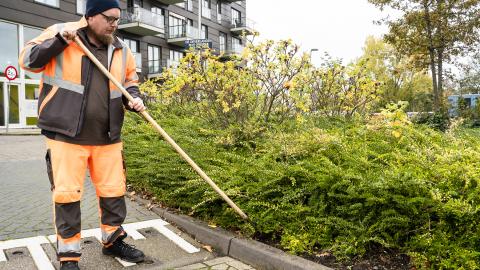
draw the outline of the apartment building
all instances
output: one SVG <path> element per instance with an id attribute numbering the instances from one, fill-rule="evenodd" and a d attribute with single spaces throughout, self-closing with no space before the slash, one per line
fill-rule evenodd
<path id="1" fill-rule="evenodd" d="M 243 47 L 242 33 L 253 34 L 254 23 L 246 17 L 246 0 L 120 0 L 122 11 L 122 17 L 119 23 L 117 36 L 125 41 L 135 55 L 139 77 L 143 80 L 160 75 L 164 67 L 175 67 L 183 56 L 189 45 L 197 43 L 209 44 L 215 53 L 227 56 L 240 53 Z M 19 69 L 17 61 L 23 45 L 32 38 L 40 34 L 43 29 L 56 23 L 78 20 L 85 12 L 86 0 L 0 0 L 0 130 L 35 127 L 37 120 L 37 103 L 39 91 L 40 75 Z M 12 81 L 8 81 L 4 73 L 7 66 L 14 66 L 18 71 L 18 78 Z"/>

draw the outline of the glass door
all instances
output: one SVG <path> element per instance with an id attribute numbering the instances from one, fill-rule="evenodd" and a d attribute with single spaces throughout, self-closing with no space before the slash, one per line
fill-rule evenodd
<path id="1" fill-rule="evenodd" d="M 21 112 L 20 108 L 21 105 L 20 84 L 2 82 L 3 95 L 3 100 L 0 101 L 0 107 L 2 105 L 3 117 L 0 116 L 0 125 L 3 119 L 3 125 L 6 126 L 8 125 L 9 128 L 21 128 L 21 118 L 20 116 Z"/>
<path id="2" fill-rule="evenodd" d="M 0 80 L 0 127 L 5 127 L 6 123 L 5 119 L 6 117 L 6 112 L 5 99 L 4 82 L 1 82 Z"/>

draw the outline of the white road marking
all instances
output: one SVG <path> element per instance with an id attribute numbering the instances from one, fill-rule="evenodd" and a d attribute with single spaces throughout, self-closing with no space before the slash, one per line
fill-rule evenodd
<path id="1" fill-rule="evenodd" d="M 36 265 L 39 270 L 55 270 L 47 255 L 41 246 L 41 244 L 52 243 L 55 247 L 57 239 L 56 235 L 51 235 L 47 236 L 40 236 L 28 238 L 4 241 L 0 241 L 0 262 L 7 260 L 4 250 L 21 247 L 27 247 Z M 200 250 L 188 242 L 166 227 L 165 226 L 170 224 L 161 219 L 157 219 L 146 221 L 121 225 L 133 240 L 141 240 L 146 238 L 142 234 L 137 231 L 141 229 L 154 228 L 170 240 L 188 253 L 193 253 L 200 252 Z M 101 230 L 98 228 L 94 229 L 83 230 L 81 233 L 82 238 L 94 237 L 101 243 L 102 241 Z M 118 258 L 115 258 L 122 266 L 127 267 L 133 266 L 137 264 L 124 261 Z"/>
<path id="2" fill-rule="evenodd" d="M 133 263 L 125 261 L 117 257 L 115 257 L 116 260 L 125 267 L 134 266 L 137 264 L 135 263 Z"/>
<path id="3" fill-rule="evenodd" d="M 3 250 L 14 248 L 23 247 L 27 247 L 36 265 L 39 270 L 55 270 L 48 257 L 45 253 L 40 244 L 45 244 L 49 243 L 48 239 L 44 236 L 35 237 L 20 239 L 4 241 L 0 241 L 0 253 L 3 254 Z M 0 254 L 0 261 L 6 261 L 5 255 L 1 256 Z"/>
<path id="4" fill-rule="evenodd" d="M 7 261 L 5 253 L 4 254 L 3 250 L 0 250 L 0 262 L 5 261 Z"/>

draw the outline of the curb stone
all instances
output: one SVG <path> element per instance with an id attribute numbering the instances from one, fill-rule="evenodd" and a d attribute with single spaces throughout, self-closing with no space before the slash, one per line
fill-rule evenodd
<path id="1" fill-rule="evenodd" d="M 172 213 L 165 209 L 158 207 L 153 207 L 150 209 L 168 222 L 174 224 L 187 233 L 191 235 L 197 240 L 202 243 L 210 245 L 216 249 L 219 253 L 239 260 L 249 264 L 259 269 L 312 270 L 331 270 L 331 268 L 313 262 L 300 257 L 289 254 L 279 249 L 275 248 L 254 240 L 240 238 L 236 235 L 230 232 L 220 228 L 211 228 L 205 222 L 197 220 L 191 217 Z M 143 199 L 136 195 L 131 195 L 127 193 L 128 197 L 133 198 L 138 202 L 145 205 L 150 205 L 150 201 Z"/>

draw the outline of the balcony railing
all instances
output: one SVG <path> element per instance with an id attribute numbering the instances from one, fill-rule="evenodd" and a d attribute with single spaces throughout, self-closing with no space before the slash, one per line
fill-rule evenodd
<path id="1" fill-rule="evenodd" d="M 186 39 L 193 39 L 198 37 L 198 29 L 192 26 L 191 26 L 184 24 L 182 25 L 174 25 L 169 27 L 169 33 L 168 38 L 171 39 L 185 38 Z"/>
<path id="2" fill-rule="evenodd" d="M 244 31 L 247 35 L 251 35 L 254 33 L 255 25 L 256 23 L 252 20 L 249 19 L 245 17 L 241 17 L 243 18 L 232 18 L 231 23 L 231 31 L 236 34 L 242 34 Z"/>
<path id="3" fill-rule="evenodd" d="M 233 47 L 232 45 L 231 51 L 232 53 L 237 54 L 242 54 L 243 51 L 245 47 L 241 45 L 234 45 Z"/>
<path id="4" fill-rule="evenodd" d="M 183 0 L 156 0 L 164 4 L 170 5 L 175 4 L 182 3 L 185 1 Z"/>
<path id="5" fill-rule="evenodd" d="M 120 21 L 119 25 L 119 29 L 144 36 L 161 34 L 165 32 L 165 20 L 163 15 L 154 13 L 148 10 L 138 7 L 134 7 L 123 10 Z"/>
<path id="6" fill-rule="evenodd" d="M 202 7 L 202 16 L 206 18 L 211 19 L 211 9 L 204 7 Z"/>

